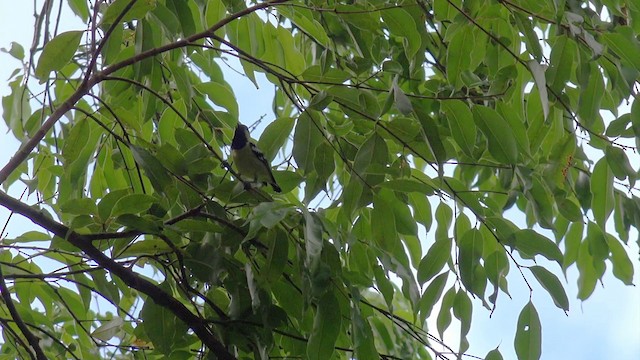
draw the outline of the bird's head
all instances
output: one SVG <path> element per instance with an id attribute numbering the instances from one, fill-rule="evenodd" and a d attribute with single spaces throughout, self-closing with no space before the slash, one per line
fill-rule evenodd
<path id="1" fill-rule="evenodd" d="M 234 135 L 231 146 L 232 149 L 238 149 L 243 148 L 250 139 L 250 135 L 248 127 L 242 124 L 238 123 L 237 127 L 236 127 Z"/>

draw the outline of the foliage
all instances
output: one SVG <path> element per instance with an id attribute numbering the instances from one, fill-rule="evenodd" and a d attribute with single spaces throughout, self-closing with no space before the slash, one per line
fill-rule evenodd
<path id="1" fill-rule="evenodd" d="M 635 184 L 638 174 L 628 161 L 640 135 L 640 102 L 634 101 L 629 112 L 618 108 L 637 95 L 640 66 L 640 9 L 635 2 L 606 1 L 454 0 L 359 1 L 281 0 L 253 3 L 235 0 L 134 0 L 94 1 L 68 0 L 66 4 L 87 28 L 56 33 L 57 6 L 44 6 L 37 19 L 34 45 L 28 52 L 15 42 L 7 52 L 24 63 L 9 82 L 13 93 L 2 99 L 4 121 L 23 146 L 0 171 L 4 191 L 23 186 L 39 200 L 34 206 L 0 191 L 0 204 L 43 228 L 2 242 L 0 281 L 4 301 L 2 356 L 30 358 L 212 358 L 409 359 L 453 358 L 467 351 L 473 305 L 494 311 L 499 297 L 509 293 L 507 273 L 517 271 L 525 283 L 539 282 L 559 309 L 569 311 L 569 301 L 557 273 L 576 263 L 579 273 L 579 299 L 586 300 L 608 268 L 625 284 L 631 284 L 634 269 L 625 249 L 631 227 L 640 228 L 640 199 Z M 257 84 L 262 73 L 275 88 L 272 113 L 258 143 L 269 159 L 275 159 L 282 196 L 262 187 L 245 191 L 224 159 L 240 111 L 232 86 L 224 79 L 223 59 L 236 59 L 247 79 Z M 514 348 L 520 359 L 540 358 L 542 325 L 533 302 L 528 302 L 517 320 Z M 445 344 L 443 336 L 454 316 L 461 323 L 460 344 Z M 516 226 L 517 213 L 526 219 L 526 225 Z M 436 320 L 435 330 L 427 327 L 427 319 Z M 487 358 L 502 358 L 497 348 Z"/>

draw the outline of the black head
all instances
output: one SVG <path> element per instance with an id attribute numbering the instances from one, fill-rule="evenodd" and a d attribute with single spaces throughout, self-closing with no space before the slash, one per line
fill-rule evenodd
<path id="1" fill-rule="evenodd" d="M 239 149 L 244 147 L 249 140 L 249 132 L 248 127 L 244 125 L 239 123 L 236 128 L 235 131 L 231 146 L 232 149 Z"/>

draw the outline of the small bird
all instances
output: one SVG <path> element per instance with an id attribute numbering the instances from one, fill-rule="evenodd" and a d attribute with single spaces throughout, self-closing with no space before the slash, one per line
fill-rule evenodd
<path id="1" fill-rule="evenodd" d="M 271 166 L 264 155 L 252 141 L 247 126 L 241 124 L 237 124 L 231 146 L 231 151 L 233 162 L 239 174 L 243 177 L 253 182 L 260 182 L 264 184 L 270 184 L 275 192 L 281 192 L 281 189 L 274 178 L 271 170 Z"/>

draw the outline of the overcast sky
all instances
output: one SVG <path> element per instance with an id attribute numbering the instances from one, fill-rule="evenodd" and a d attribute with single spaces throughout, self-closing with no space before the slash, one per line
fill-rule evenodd
<path id="1" fill-rule="evenodd" d="M 543 329 L 543 348 L 542 359 L 593 359 L 640 360 L 640 287 L 626 287 L 610 274 L 610 263 L 608 271 L 604 279 L 604 288 L 599 284 L 590 299 L 583 303 L 576 299 L 577 289 L 577 272 L 574 264 L 568 272 L 568 283 L 564 283 L 570 300 L 571 309 L 567 316 L 555 306 L 546 291 L 534 284 L 533 301 L 540 315 Z M 471 347 L 469 353 L 481 357 L 498 345 L 505 359 L 515 359 L 513 342 L 518 314 L 529 299 L 528 291 L 517 271 L 512 267 L 509 283 L 513 301 L 501 293 L 496 311 L 490 320 L 489 314 L 478 301 L 473 301 L 474 315 L 470 335 Z M 27 51 L 32 38 L 33 1 L 20 1 L 0 0 L 0 48 L 9 48 L 12 40 L 22 44 Z M 226 78 L 233 86 L 238 100 L 242 121 L 249 125 L 264 115 L 263 125 L 273 119 L 271 108 L 272 87 L 265 85 L 258 92 L 249 81 L 242 78 L 232 71 L 225 71 Z M 0 123 L 0 167 L 4 165 L 20 145 L 7 130 L 3 119 Z M 0 52 L 0 97 L 10 93 L 6 83 L 10 75 L 21 64 L 7 54 Z M 8 226 L 9 238 L 34 228 L 29 222 L 14 216 Z M 636 270 L 634 283 L 638 284 L 640 278 L 637 273 L 640 267 L 636 242 L 637 233 L 633 232 L 630 237 L 629 253 Z M 61 31 L 83 29 L 83 24 L 73 18 L 73 14 L 67 13 L 61 25 Z M 4 224 L 9 214 L 4 208 L 0 208 L 0 224 Z M 553 273 L 561 274 L 557 266 L 550 265 Z M 19 185 L 12 190 L 20 192 L 24 189 Z M 448 338 L 452 339 L 456 336 L 450 331 Z M 631 164 L 637 169 L 640 164 Z M 39 8 L 43 1 L 37 1 Z"/>

